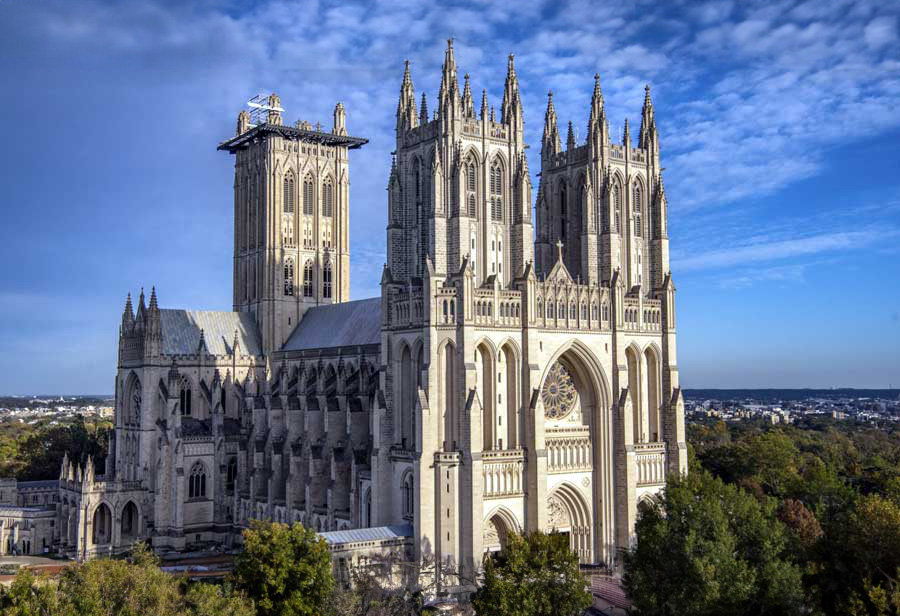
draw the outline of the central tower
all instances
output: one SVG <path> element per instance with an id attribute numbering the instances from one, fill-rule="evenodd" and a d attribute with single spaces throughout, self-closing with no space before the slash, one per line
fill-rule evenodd
<path id="1" fill-rule="evenodd" d="M 389 213 L 387 232 L 388 266 L 394 282 L 424 277 L 426 257 L 431 260 L 436 276 L 456 274 L 466 262 L 472 269 L 477 285 L 494 275 L 503 288 L 523 271 L 525 263 L 532 260 L 531 186 L 525 154 L 523 114 L 513 56 L 509 56 L 503 99 L 499 117 L 488 103 L 486 90 L 482 92 L 480 110 L 476 112 L 468 74 L 460 92 L 452 38 L 446 50 L 436 113 L 430 117 L 424 92 L 418 109 L 408 62 L 404 73 L 396 115 L 396 149 L 388 183 Z"/>
<path id="2" fill-rule="evenodd" d="M 348 150 L 362 147 L 368 140 L 347 136 L 345 110 L 341 103 L 335 105 L 331 132 L 320 125 L 298 120 L 294 126 L 283 125 L 279 96 L 272 94 L 264 102 L 254 104 L 262 113 L 256 125 L 252 124 L 250 112 L 242 111 L 238 116 L 236 136 L 218 147 L 235 155 L 234 204 L 234 311 L 254 313 L 262 338 L 263 352 L 267 355 L 280 349 L 310 306 L 348 301 L 349 297 L 349 171 Z"/>

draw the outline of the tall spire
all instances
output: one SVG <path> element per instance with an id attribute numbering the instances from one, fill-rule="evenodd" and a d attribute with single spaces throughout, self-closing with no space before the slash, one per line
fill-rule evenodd
<path id="1" fill-rule="evenodd" d="M 441 112 L 449 105 L 453 103 L 453 98 L 458 96 L 458 90 L 457 71 L 453 48 L 453 38 L 447 40 L 448 44 L 445 54 L 445 60 L 442 69 L 442 77 L 439 95 L 439 100 Z"/>
<path id="2" fill-rule="evenodd" d="M 630 146 L 631 144 L 631 140 L 628 119 L 626 118 L 625 120 L 623 136 L 623 145 Z"/>
<path id="3" fill-rule="evenodd" d="M 556 112 L 553 103 L 553 94 L 551 90 L 548 94 L 548 103 L 545 115 L 545 121 L 542 142 L 542 157 L 554 155 L 559 152 L 561 148 L 560 139 L 558 132 L 558 124 Z"/>
<path id="4" fill-rule="evenodd" d="M 125 306 L 123 313 L 122 322 L 123 330 L 131 327 L 134 321 L 134 316 L 130 292 L 127 295 Z"/>
<path id="5" fill-rule="evenodd" d="M 136 311 L 135 319 L 136 323 L 142 324 L 146 318 L 145 314 L 146 310 L 144 291 L 142 286 L 139 296 L 138 305 Z"/>
<path id="6" fill-rule="evenodd" d="M 591 103 L 588 131 L 588 141 L 591 145 L 592 149 L 600 147 L 608 142 L 607 123 L 605 112 L 603 96 L 600 83 L 600 78 L 599 74 L 595 73 L 594 78 L 594 88 Z"/>
<path id="7" fill-rule="evenodd" d="M 656 131 L 654 111 L 650 93 L 650 85 L 645 85 L 645 97 L 642 112 L 642 117 L 639 135 L 639 148 L 649 149 L 651 145 L 655 140 L 656 136 Z"/>
<path id="8" fill-rule="evenodd" d="M 463 115 L 467 117 L 475 117 L 474 104 L 470 86 L 470 77 L 467 72 L 464 77 L 463 108 Z"/>
<path id="9" fill-rule="evenodd" d="M 424 91 L 421 98 L 420 115 L 420 124 L 426 124 L 429 120 L 427 106 L 427 99 L 426 94 Z"/>
<path id="10" fill-rule="evenodd" d="M 514 120 L 520 120 L 522 116 L 522 111 L 519 96 L 519 86 L 514 64 L 514 55 L 510 54 L 508 58 L 508 66 L 503 99 L 501 107 L 501 122 L 505 124 L 511 124 Z"/>
<path id="11" fill-rule="evenodd" d="M 571 150 L 575 148 L 576 142 L 573 125 L 573 124 L 570 120 L 568 123 L 567 145 L 567 149 Z"/>
<path id="12" fill-rule="evenodd" d="M 410 72 L 409 61 L 406 60 L 397 109 L 397 131 L 407 130 L 417 125 L 418 116 L 416 108 L 414 88 Z"/>
<path id="13" fill-rule="evenodd" d="M 482 96 L 480 115 L 482 120 L 486 120 L 488 117 L 488 106 L 486 89 L 483 89 Z"/>
<path id="14" fill-rule="evenodd" d="M 595 73 L 594 80 L 594 88 L 591 103 L 591 107 L 589 125 L 590 123 L 589 130 L 595 130 L 596 126 L 595 123 L 600 121 L 601 118 L 605 115 L 603 94 L 602 93 L 599 74 Z"/>

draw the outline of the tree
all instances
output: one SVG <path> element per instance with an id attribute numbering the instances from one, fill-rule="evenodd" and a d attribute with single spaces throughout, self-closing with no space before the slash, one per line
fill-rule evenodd
<path id="1" fill-rule="evenodd" d="M 63 569 L 60 576 L 57 593 L 64 606 L 62 613 L 83 616 L 166 616 L 185 613 L 178 581 L 160 569 L 158 560 L 151 550 L 142 544 L 136 544 L 131 563 L 124 560 L 95 559 L 81 565 L 72 565 Z"/>
<path id="2" fill-rule="evenodd" d="M 848 515 L 834 520 L 826 527 L 826 537 L 820 549 L 821 572 L 817 580 L 825 613 L 833 614 L 844 613 L 870 614 L 897 613 L 884 611 L 880 594 L 890 591 L 893 595 L 897 594 L 896 580 L 892 577 L 900 568 L 900 506 L 893 502 L 878 495 L 869 495 L 858 500 Z"/>
<path id="3" fill-rule="evenodd" d="M 252 600 L 248 599 L 241 594 L 234 593 L 229 585 L 222 585 L 200 582 L 189 584 L 186 588 L 186 593 L 184 598 L 185 610 L 193 616 L 254 616 L 256 612 Z"/>
<path id="4" fill-rule="evenodd" d="M 236 587 L 255 601 L 258 613 L 262 616 L 319 616 L 325 609 L 334 585 L 330 555 L 325 541 L 314 532 L 299 524 L 289 525 L 258 521 L 253 521 L 250 528 L 243 532 L 244 549 L 235 560 L 234 577 Z"/>
<path id="5" fill-rule="evenodd" d="M 19 446 L 19 456 L 22 460 L 22 465 L 17 473 L 17 479 L 24 480 L 57 479 L 63 456 L 68 454 L 69 458 L 76 461 L 84 461 L 88 456 L 93 457 L 98 475 L 102 473 L 104 461 L 107 454 L 107 444 L 109 431 L 108 424 L 87 424 L 82 416 L 69 423 L 44 427 L 29 435 Z"/>
<path id="6" fill-rule="evenodd" d="M 487 558 L 484 565 L 484 583 L 475 593 L 472 602 L 478 616 L 567 616 L 581 612 L 591 605 L 592 598 L 586 587 L 586 579 L 579 569 L 577 556 L 570 550 L 567 537 L 559 534 L 547 534 L 536 531 L 523 536 L 513 533 L 509 534 L 506 546 L 497 554 Z"/>
<path id="7" fill-rule="evenodd" d="M 5 616 L 63 616 L 55 591 L 55 585 L 47 579 L 38 579 L 25 567 L 20 567 L 15 578 L 8 589 L 0 588 L 0 612 Z"/>
<path id="8" fill-rule="evenodd" d="M 802 600 L 801 571 L 788 559 L 787 538 L 784 526 L 775 518 L 773 503 L 761 503 L 751 495 L 704 472 L 699 472 L 684 478 L 671 478 L 660 502 L 655 506 L 643 507 L 636 528 L 636 547 L 625 555 L 624 587 L 641 614 L 659 616 L 690 614 L 694 616 L 711 616 L 721 614 L 796 614 Z"/>

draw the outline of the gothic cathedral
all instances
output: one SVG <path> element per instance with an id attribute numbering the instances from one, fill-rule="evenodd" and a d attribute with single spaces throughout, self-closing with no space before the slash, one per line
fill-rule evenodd
<path id="1" fill-rule="evenodd" d="M 512 55 L 498 115 L 483 93 L 477 109 L 467 74 L 460 89 L 452 41 L 446 50 L 436 108 L 430 114 L 424 94 L 418 104 L 407 63 L 396 113 L 396 147 L 387 179 L 387 256 L 379 298 L 349 300 L 349 155 L 367 141 L 347 134 L 344 106 L 336 105 L 331 130 L 304 121 L 285 125 L 278 97 L 272 94 L 259 121 L 241 111 L 235 136 L 218 146 L 235 157 L 233 311 L 219 312 L 160 308 L 155 292 L 127 303 L 121 320 L 114 434 L 104 476 L 65 460 L 61 472 L 55 542 L 61 552 L 80 558 L 126 550 L 137 539 L 149 539 L 160 552 L 233 544 L 253 518 L 302 523 L 319 531 L 349 566 L 380 548 L 398 548 L 417 566 L 431 562 L 446 588 L 473 578 L 486 552 L 500 549 L 509 533 L 540 529 L 565 533 L 582 562 L 616 566 L 617 553 L 631 544 L 639 503 L 658 494 L 669 474 L 686 473 L 684 414 L 676 361 L 674 287 L 669 269 L 666 202 L 653 106 L 648 86 L 635 145 L 626 122 L 622 143 L 611 141 L 599 79 L 595 77 L 586 142 L 578 143 L 570 122 L 564 150 L 551 94 L 546 110 L 536 197 L 526 155 L 522 101 Z"/>

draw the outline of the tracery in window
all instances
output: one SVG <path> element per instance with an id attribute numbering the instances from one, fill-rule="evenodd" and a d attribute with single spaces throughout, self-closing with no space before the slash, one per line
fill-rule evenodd
<path id="1" fill-rule="evenodd" d="M 634 231 L 636 237 L 642 237 L 642 191 L 640 185 L 636 183 L 634 187 L 633 196 L 634 201 L 633 205 L 634 217 Z"/>
<path id="2" fill-rule="evenodd" d="M 491 166 L 490 173 L 490 190 L 491 218 L 495 221 L 503 221 L 503 189 L 502 166 L 499 160 L 495 160 Z"/>
<path id="3" fill-rule="evenodd" d="M 621 206 L 621 191 L 619 185 L 615 184 L 612 189 L 612 193 L 614 214 L 614 225 L 612 232 L 620 232 Z"/>
<path id="4" fill-rule="evenodd" d="M 476 175 L 476 166 L 474 161 L 470 158 L 466 166 L 466 215 L 474 218 L 476 215 L 476 188 L 477 184 Z"/>
<path id="5" fill-rule="evenodd" d="M 322 215 L 325 217 L 332 217 L 334 208 L 334 187 L 331 178 L 327 178 L 323 186 L 322 211 Z"/>
<path id="6" fill-rule="evenodd" d="M 190 384 L 186 381 L 182 381 L 182 382 L 179 394 L 179 409 L 182 415 L 190 416 L 192 412 L 192 393 Z"/>
<path id="7" fill-rule="evenodd" d="M 295 193 L 294 184 L 295 182 L 293 172 L 289 171 L 284 177 L 283 186 L 283 212 L 286 214 L 294 214 Z"/>
<path id="8" fill-rule="evenodd" d="M 313 281 L 314 269 L 312 260 L 308 260 L 304 265 L 303 280 L 303 293 L 304 297 L 313 297 L 314 291 Z"/>
<path id="9" fill-rule="evenodd" d="M 197 461 L 192 467 L 189 478 L 189 498 L 193 499 L 198 498 L 205 498 L 206 494 L 206 475 L 204 467 L 201 462 Z"/>
<path id="10" fill-rule="evenodd" d="M 285 261 L 284 268 L 284 296 L 294 296 L 294 261 L 292 257 L 288 257 Z"/>
<path id="11" fill-rule="evenodd" d="M 310 216 L 314 214 L 314 182 L 311 175 L 307 174 L 304 179 L 303 186 L 303 214 Z"/>
<path id="12" fill-rule="evenodd" d="M 403 514 L 404 518 L 411 519 L 414 514 L 414 486 L 412 474 L 408 473 L 405 478 L 402 485 L 403 509 Z"/>
<path id="13" fill-rule="evenodd" d="M 328 299 L 332 297 L 332 266 L 331 262 L 326 262 L 323 271 L 323 298 Z"/>

